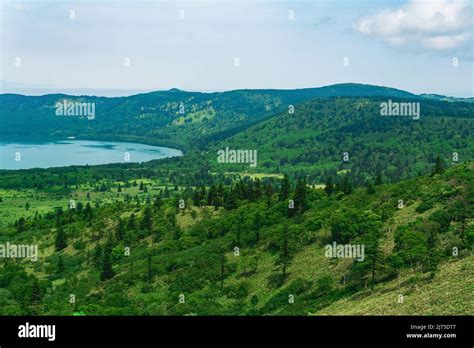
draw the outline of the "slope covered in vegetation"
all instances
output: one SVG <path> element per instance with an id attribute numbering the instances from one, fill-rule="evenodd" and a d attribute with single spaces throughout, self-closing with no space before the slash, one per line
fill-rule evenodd
<path id="1" fill-rule="evenodd" d="M 37 262 L 26 259 L 5 259 L 0 266 L 0 314 L 17 314 L 103 315 L 110 314 L 178 315 L 271 314 L 305 315 L 314 314 L 473 314 L 472 281 L 472 247 L 474 240 L 473 208 L 474 192 L 474 165 L 470 162 L 444 170 L 437 165 L 432 174 L 396 183 L 353 188 L 346 183 L 321 189 L 309 186 L 302 180 L 293 183 L 286 177 L 278 181 L 250 179 L 208 187 L 167 187 L 157 177 L 111 182 L 97 187 L 85 184 L 54 192 L 56 206 L 38 209 L 40 191 L 33 189 L 24 192 L 30 215 L 26 219 L 20 217 L 1 230 L 0 243 L 38 244 L 40 254 Z M 364 261 L 348 257 L 328 257 L 325 246 L 334 244 L 365 245 Z M 7 208 L 13 198 L 4 193 L 0 208 Z"/>

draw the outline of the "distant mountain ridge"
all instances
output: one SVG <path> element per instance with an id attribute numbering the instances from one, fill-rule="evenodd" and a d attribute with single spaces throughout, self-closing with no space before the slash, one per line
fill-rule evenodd
<path id="1" fill-rule="evenodd" d="M 0 94 L 0 121 L 3 125 L 0 131 L 0 136 L 29 136 L 66 138 L 72 136 L 81 139 L 132 141 L 158 145 L 176 147 L 185 150 L 206 146 L 207 142 L 224 139 L 260 121 L 283 111 L 289 107 L 313 98 L 324 98 L 349 96 L 360 97 L 417 98 L 414 94 L 393 88 L 350 83 L 322 87 L 290 90 L 277 90 L 273 89 L 253 90 L 249 89 L 210 93 L 182 91 L 176 88 L 166 91 L 158 91 L 123 97 L 72 96 L 64 94 L 50 94 L 42 96 L 26 96 L 14 94 Z M 94 103 L 96 116 L 90 123 L 83 117 L 58 117 L 55 113 L 55 104 L 66 99 L 72 102 L 82 102 Z"/>

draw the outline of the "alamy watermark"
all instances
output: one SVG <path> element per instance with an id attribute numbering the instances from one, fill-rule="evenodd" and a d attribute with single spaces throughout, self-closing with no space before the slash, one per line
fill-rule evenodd
<path id="1" fill-rule="evenodd" d="M 388 100 L 388 102 L 382 102 L 380 105 L 380 116 L 405 116 L 412 117 L 412 119 L 417 120 L 420 118 L 420 102 L 393 102 L 392 100 Z"/>
<path id="2" fill-rule="evenodd" d="M 29 258 L 35 262 L 38 260 L 38 245 L 34 244 L 35 245 L 15 244 L 10 244 L 8 241 L 4 244 L 0 244 L 0 258 Z"/>
<path id="3" fill-rule="evenodd" d="M 217 161 L 219 163 L 248 163 L 251 167 L 255 168 L 257 165 L 257 150 L 232 150 L 227 147 L 223 150 L 218 150 L 217 153 L 218 156 Z"/>
<path id="4" fill-rule="evenodd" d="M 351 258 L 356 259 L 361 262 L 365 260 L 365 246 L 362 244 L 338 244 L 334 241 L 333 244 L 327 244 L 325 247 L 325 256 L 328 258 Z"/>
<path id="5" fill-rule="evenodd" d="M 87 119 L 92 120 L 95 118 L 95 103 L 85 102 L 72 102 L 65 99 L 61 102 L 57 102 L 55 105 L 56 109 L 55 116 L 85 116 Z"/>

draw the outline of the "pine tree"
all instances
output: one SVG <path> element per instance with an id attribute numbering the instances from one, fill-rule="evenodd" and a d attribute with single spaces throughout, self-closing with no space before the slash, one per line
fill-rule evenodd
<path id="1" fill-rule="evenodd" d="M 119 241 L 123 240 L 123 239 L 125 235 L 125 225 L 124 221 L 120 218 L 118 219 L 118 223 L 116 227 L 116 239 Z"/>
<path id="2" fill-rule="evenodd" d="M 291 261 L 291 246 L 289 233 L 287 224 L 285 225 L 282 230 L 280 237 L 280 249 L 279 254 L 277 260 L 277 265 L 281 266 L 282 274 L 282 279 L 284 283 L 287 275 L 287 269 Z"/>
<path id="3" fill-rule="evenodd" d="M 127 231 L 132 231 L 137 229 L 136 217 L 134 213 L 132 213 L 129 219 L 127 226 Z"/>
<path id="4" fill-rule="evenodd" d="M 152 282 L 152 275 L 153 277 L 152 270 L 152 261 L 151 254 L 149 254 L 147 258 L 148 270 L 148 283 L 151 284 Z"/>
<path id="5" fill-rule="evenodd" d="M 59 251 L 64 249 L 67 245 L 67 240 L 66 235 L 62 227 L 58 227 L 55 241 L 55 245 L 56 251 Z"/>
<path id="6" fill-rule="evenodd" d="M 272 203 L 273 193 L 273 188 L 271 184 L 272 183 L 268 183 L 265 188 L 265 194 L 268 207 L 269 205 L 270 207 Z"/>
<path id="7" fill-rule="evenodd" d="M 342 192 L 346 195 L 350 195 L 352 192 L 352 185 L 349 179 L 348 175 L 345 175 L 343 179 L 341 184 L 341 188 Z"/>
<path id="8" fill-rule="evenodd" d="M 367 193 L 370 194 L 375 194 L 376 192 L 374 185 L 369 181 L 367 184 Z"/>
<path id="9" fill-rule="evenodd" d="M 62 256 L 63 255 L 60 255 L 57 262 L 56 271 L 57 274 L 63 274 L 64 270 L 65 272 L 65 267 L 64 262 Z"/>
<path id="10" fill-rule="evenodd" d="M 432 174 L 442 174 L 444 171 L 444 166 L 440 156 L 438 154 L 437 158 L 436 156 L 435 167 Z"/>
<path id="11" fill-rule="evenodd" d="M 102 264 L 102 258 L 103 254 L 101 245 L 99 244 L 97 244 L 94 250 L 94 253 L 93 258 L 94 264 L 97 269 L 101 269 L 100 268 Z"/>
<path id="12" fill-rule="evenodd" d="M 304 178 L 300 178 L 297 183 L 295 190 L 295 196 L 294 200 L 295 204 L 295 208 L 297 212 L 301 213 L 305 210 L 306 206 L 306 200 L 307 186 Z"/>
<path id="13" fill-rule="evenodd" d="M 334 191 L 335 190 L 334 185 L 332 181 L 332 177 L 328 176 L 325 184 L 325 188 L 324 189 L 327 195 L 330 196 Z"/>
<path id="14" fill-rule="evenodd" d="M 87 222 L 91 222 L 92 218 L 92 209 L 90 203 L 91 202 L 87 202 L 86 206 L 84 210 L 84 215 L 85 219 Z"/>
<path id="15" fill-rule="evenodd" d="M 41 299 L 41 288 L 37 278 L 35 277 L 34 277 L 31 285 L 30 300 L 30 304 L 33 305 L 40 303 Z"/>
<path id="16" fill-rule="evenodd" d="M 104 249 L 103 256 L 102 271 L 100 276 L 100 280 L 103 281 L 113 278 L 115 275 L 115 273 L 112 268 L 112 244 L 110 238 L 106 245 Z"/>
<path id="17" fill-rule="evenodd" d="M 147 205 L 144 211 L 142 219 L 140 223 L 140 229 L 144 231 L 151 232 L 153 228 L 152 213 L 150 206 Z"/>
<path id="18" fill-rule="evenodd" d="M 156 195 L 154 200 L 153 205 L 156 209 L 160 209 L 162 206 L 162 201 L 160 195 Z"/>
<path id="19" fill-rule="evenodd" d="M 241 243 L 241 238 L 243 227 L 244 219 L 243 212 L 240 212 L 238 216 L 238 218 L 236 226 L 236 234 L 234 242 L 235 245 L 240 247 Z"/>
<path id="20" fill-rule="evenodd" d="M 255 181 L 255 196 L 257 200 L 261 198 L 262 196 L 262 188 L 260 180 L 257 178 Z"/>
<path id="21" fill-rule="evenodd" d="M 255 239 L 254 243 L 255 245 L 259 243 L 260 239 L 261 218 L 259 211 L 257 211 L 253 222 L 253 229 L 255 232 Z"/>
<path id="22" fill-rule="evenodd" d="M 226 263 L 225 253 L 224 249 L 221 249 L 219 255 L 220 253 L 220 281 L 221 289 L 223 289 L 225 275 L 225 271 Z"/>
<path id="23" fill-rule="evenodd" d="M 287 174 L 285 174 L 282 180 L 279 197 L 280 201 L 284 201 L 284 200 L 288 199 L 291 189 L 291 185 Z"/>
<path id="24" fill-rule="evenodd" d="M 17 231 L 18 232 L 20 233 L 25 231 L 26 229 L 26 220 L 22 217 L 21 216 L 15 224 Z"/>
<path id="25" fill-rule="evenodd" d="M 381 174 L 379 173 L 378 173 L 375 180 L 375 186 L 378 186 L 383 184 L 383 179 Z"/>

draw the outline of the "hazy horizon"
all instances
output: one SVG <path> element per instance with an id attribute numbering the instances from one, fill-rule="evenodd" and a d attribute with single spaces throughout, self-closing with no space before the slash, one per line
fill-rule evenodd
<path id="1" fill-rule="evenodd" d="M 168 89 L 147 89 L 139 90 L 117 89 L 93 89 L 83 88 L 49 89 L 16 89 L 12 88 L 7 91 L 0 87 L 0 94 L 15 94 L 27 96 L 41 96 L 53 94 L 64 94 L 74 96 L 82 96 L 105 97 L 111 98 L 116 97 L 127 97 L 147 93 L 169 91 L 173 89 L 177 89 L 183 92 L 213 93 L 217 93 L 228 92 L 238 90 L 290 90 L 313 89 L 342 84 L 351 84 L 368 85 L 380 87 L 384 87 L 396 89 L 408 92 L 416 95 L 431 94 L 437 94 L 439 93 L 432 93 L 428 91 L 419 93 L 415 93 L 411 91 L 395 87 L 353 82 L 343 82 L 341 83 L 319 86 L 304 87 L 287 89 L 288 88 L 245 88 L 221 90 L 188 90 L 176 87 L 172 87 Z M 459 98 L 474 98 L 474 95 L 468 95 L 464 96 L 445 94 L 438 94 L 448 97 Z"/>
<path id="2" fill-rule="evenodd" d="M 415 94 L 437 94 L 460 97 L 473 97 L 473 27 L 472 4 L 467 0 L 409 0 L 353 1 L 342 4 L 338 1 L 197 1 L 177 2 L 116 0 L 105 3 L 82 2 L 5 0 L 0 5 L 1 56 L 0 70 L 1 92 L 26 94 L 73 93 L 87 90 L 110 96 L 129 95 L 147 91 L 178 89 L 189 91 L 221 91 L 241 89 L 290 89 L 309 88 L 350 82 L 390 87 L 408 91 Z"/>

